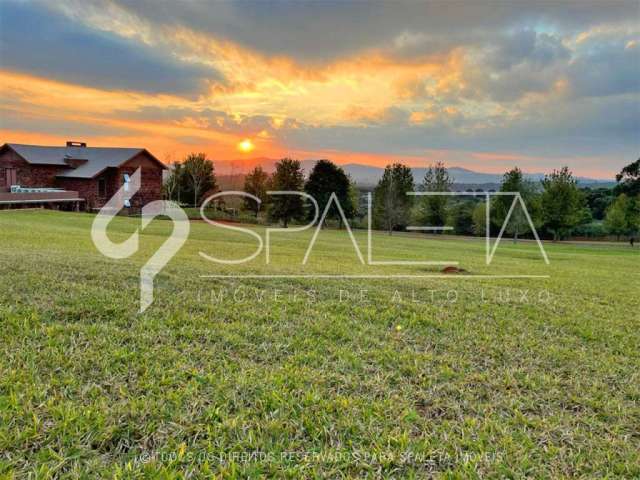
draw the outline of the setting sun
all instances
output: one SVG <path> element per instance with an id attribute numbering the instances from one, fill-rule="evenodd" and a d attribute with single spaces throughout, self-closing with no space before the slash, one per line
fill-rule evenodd
<path id="1" fill-rule="evenodd" d="M 246 153 L 253 151 L 255 147 L 251 140 L 249 139 L 244 139 L 239 143 L 237 147 L 239 151 Z"/>

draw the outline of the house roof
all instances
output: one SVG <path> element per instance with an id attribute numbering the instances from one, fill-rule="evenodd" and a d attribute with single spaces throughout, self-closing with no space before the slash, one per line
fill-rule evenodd
<path id="1" fill-rule="evenodd" d="M 72 178 L 93 178 L 107 168 L 112 167 L 118 167 L 140 153 L 144 152 L 162 167 L 166 169 L 165 165 L 157 159 L 144 148 L 87 147 L 67 146 L 63 147 L 53 146 L 40 146 L 9 143 L 5 145 L 12 149 L 26 161 L 31 164 L 67 166 L 67 171 L 60 172 L 57 177 Z M 74 168 L 64 160 L 71 159 L 87 161 Z"/>

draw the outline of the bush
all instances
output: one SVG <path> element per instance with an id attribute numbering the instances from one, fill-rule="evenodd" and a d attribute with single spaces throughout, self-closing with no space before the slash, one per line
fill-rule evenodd
<path id="1" fill-rule="evenodd" d="M 606 237 L 608 233 L 604 225 L 600 222 L 594 222 L 582 225 L 581 225 L 573 229 L 572 234 L 573 236 L 593 238 Z"/>
<path id="2" fill-rule="evenodd" d="M 264 224 L 266 223 L 261 216 L 257 217 L 251 212 L 234 210 L 227 210 L 211 208 L 204 209 L 206 218 L 217 221 L 221 221 L 234 222 L 248 224 Z M 199 208 L 186 208 L 185 211 L 189 219 L 195 220 L 202 219 Z"/>

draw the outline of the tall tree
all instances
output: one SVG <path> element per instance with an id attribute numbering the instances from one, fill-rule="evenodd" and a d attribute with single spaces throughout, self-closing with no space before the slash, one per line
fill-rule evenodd
<path id="1" fill-rule="evenodd" d="M 265 207 L 268 200 L 267 192 L 269 188 L 269 175 L 263 170 L 261 166 L 257 166 L 245 177 L 244 186 L 244 192 L 248 193 L 253 195 L 261 200 L 260 204 L 251 199 L 247 198 L 244 199 L 244 205 L 247 210 L 253 211 L 257 219 L 260 209 Z"/>
<path id="2" fill-rule="evenodd" d="M 393 229 L 405 228 L 408 224 L 410 211 L 414 198 L 406 193 L 414 190 L 414 184 L 413 177 L 410 169 L 402 164 L 396 163 L 392 165 L 387 165 L 381 178 L 374 191 L 374 203 L 373 207 L 374 223 L 377 227 L 386 229 L 391 236 Z"/>
<path id="3" fill-rule="evenodd" d="M 353 217 L 357 217 L 360 212 L 360 203 L 361 193 L 356 184 L 349 175 L 349 193 L 350 203 L 353 210 Z"/>
<path id="4" fill-rule="evenodd" d="M 625 235 L 634 236 L 640 229 L 640 202 L 638 198 L 630 197 L 625 194 L 620 194 L 607 210 L 606 216 L 604 222 L 605 227 L 610 234 L 616 235 L 618 241 L 621 235 Z"/>
<path id="5" fill-rule="evenodd" d="M 285 158 L 276 163 L 276 169 L 272 177 L 272 189 L 275 191 L 289 191 L 298 192 L 302 191 L 304 183 L 304 177 L 300 162 L 289 158 Z M 305 211 L 303 198 L 299 195 L 273 195 L 270 210 L 270 216 L 273 220 L 282 221 L 284 227 L 287 228 L 289 223 L 292 219 L 300 219 L 304 217 Z"/>
<path id="6" fill-rule="evenodd" d="M 472 213 L 473 227 L 473 231 L 475 235 L 480 236 L 484 236 L 486 233 L 486 202 L 479 202 L 474 208 Z"/>
<path id="7" fill-rule="evenodd" d="M 444 195 L 428 195 L 423 197 L 423 221 L 430 226 L 444 226 L 447 220 L 447 205 L 449 202 L 449 197 Z M 450 192 L 453 182 L 445 166 L 442 162 L 437 162 L 436 164 L 429 167 L 423 180 L 422 186 L 422 190 L 426 192 Z"/>
<path id="8" fill-rule="evenodd" d="M 628 230 L 627 214 L 626 211 L 628 207 L 629 200 L 626 194 L 620 194 L 617 198 L 607 210 L 604 222 L 605 227 L 609 233 L 616 236 L 618 241 L 620 240 L 620 236 L 626 234 Z"/>
<path id="9" fill-rule="evenodd" d="M 203 194 L 217 189 L 217 183 L 215 175 L 213 162 L 207 158 L 205 153 L 190 153 L 183 163 L 182 170 L 184 177 L 188 182 L 190 188 L 193 195 L 194 206 L 198 206 L 202 199 Z"/>
<path id="10" fill-rule="evenodd" d="M 474 207 L 474 202 L 468 199 L 463 199 L 454 203 L 450 217 L 449 222 L 453 227 L 455 233 L 459 235 L 474 235 L 474 221 L 473 217 Z"/>
<path id="11" fill-rule="evenodd" d="M 606 214 L 607 208 L 612 204 L 615 199 L 613 192 L 613 189 L 600 187 L 598 188 L 583 188 L 582 190 L 585 196 L 587 205 L 592 214 L 593 219 L 598 220 L 603 220 Z"/>
<path id="12" fill-rule="evenodd" d="M 628 234 L 630 237 L 630 242 L 633 247 L 633 240 L 640 232 L 640 194 L 634 197 L 630 197 L 628 206 L 627 211 L 627 220 L 629 228 Z"/>
<path id="13" fill-rule="evenodd" d="M 317 201 L 321 214 L 323 213 L 326 206 L 332 193 L 335 193 L 338 200 L 347 218 L 353 218 L 355 211 L 349 194 L 350 188 L 350 182 L 349 178 L 343 169 L 328 160 L 319 160 L 314 166 L 305 185 L 305 191 Z M 335 204 L 332 204 L 328 213 L 327 218 L 339 218 L 341 222 L 338 210 Z M 312 218 L 314 213 L 310 210 L 309 214 Z"/>
<path id="14" fill-rule="evenodd" d="M 542 181 L 543 191 L 541 199 L 542 218 L 546 227 L 553 235 L 554 241 L 565 236 L 577 225 L 584 220 L 584 198 L 581 191 L 577 188 L 577 181 L 566 166 L 559 170 L 555 170 Z"/>
<path id="15" fill-rule="evenodd" d="M 618 175 L 616 175 L 616 180 L 618 184 L 615 189 L 615 194 L 620 194 L 624 193 L 630 196 L 640 195 L 640 159 L 639 159 L 624 167 Z"/>
<path id="16" fill-rule="evenodd" d="M 530 215 L 535 227 L 539 222 L 540 203 L 534 185 L 531 181 L 525 179 L 521 170 L 517 166 L 504 174 L 500 190 L 502 192 L 519 192 L 522 199 L 527 210 Z M 531 228 L 522 205 L 517 201 L 510 218 L 506 226 L 505 231 L 513 236 L 514 243 L 517 242 L 518 236 L 528 232 Z M 505 221 L 509 210 L 514 201 L 515 196 L 509 195 L 498 195 L 493 202 L 493 207 L 494 211 L 492 217 L 500 229 Z"/>
<path id="17" fill-rule="evenodd" d="M 163 192 L 166 199 L 175 201 L 180 202 L 180 191 L 182 180 L 182 164 L 177 162 L 169 164 L 169 174 L 163 184 Z"/>

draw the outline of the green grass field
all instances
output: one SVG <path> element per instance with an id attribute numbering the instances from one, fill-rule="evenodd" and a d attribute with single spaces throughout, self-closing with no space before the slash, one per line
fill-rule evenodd
<path id="1" fill-rule="evenodd" d="M 476 278 L 452 275 L 435 278 L 357 279 L 201 279 L 202 274 L 386 274 L 438 275 L 440 266 L 361 266 L 345 231 L 323 230 L 308 265 L 300 266 L 311 232 L 273 235 L 272 264 L 266 266 L 263 254 L 247 265 L 216 265 L 201 258 L 198 253 L 237 259 L 253 252 L 257 243 L 252 237 L 193 222 L 188 242 L 155 281 L 156 302 L 139 315 L 139 269 L 168 236 L 172 223 L 158 219 L 141 233 L 140 251 L 129 260 L 112 260 L 99 255 L 90 238 L 91 215 L 38 211 L 0 213 L 0 478 L 185 478 L 206 476 L 304 478 L 384 477 L 505 478 L 640 478 L 640 251 L 625 246 L 545 245 L 552 264 L 545 265 L 535 244 L 502 242 L 490 267 L 485 265 L 484 240 L 428 239 L 419 235 L 374 233 L 374 259 L 458 261 L 469 275 L 550 275 L 546 278 Z M 113 240 L 124 240 L 137 228 L 140 219 L 116 218 L 110 229 Z M 366 259 L 366 234 L 358 231 L 357 238 Z"/>

